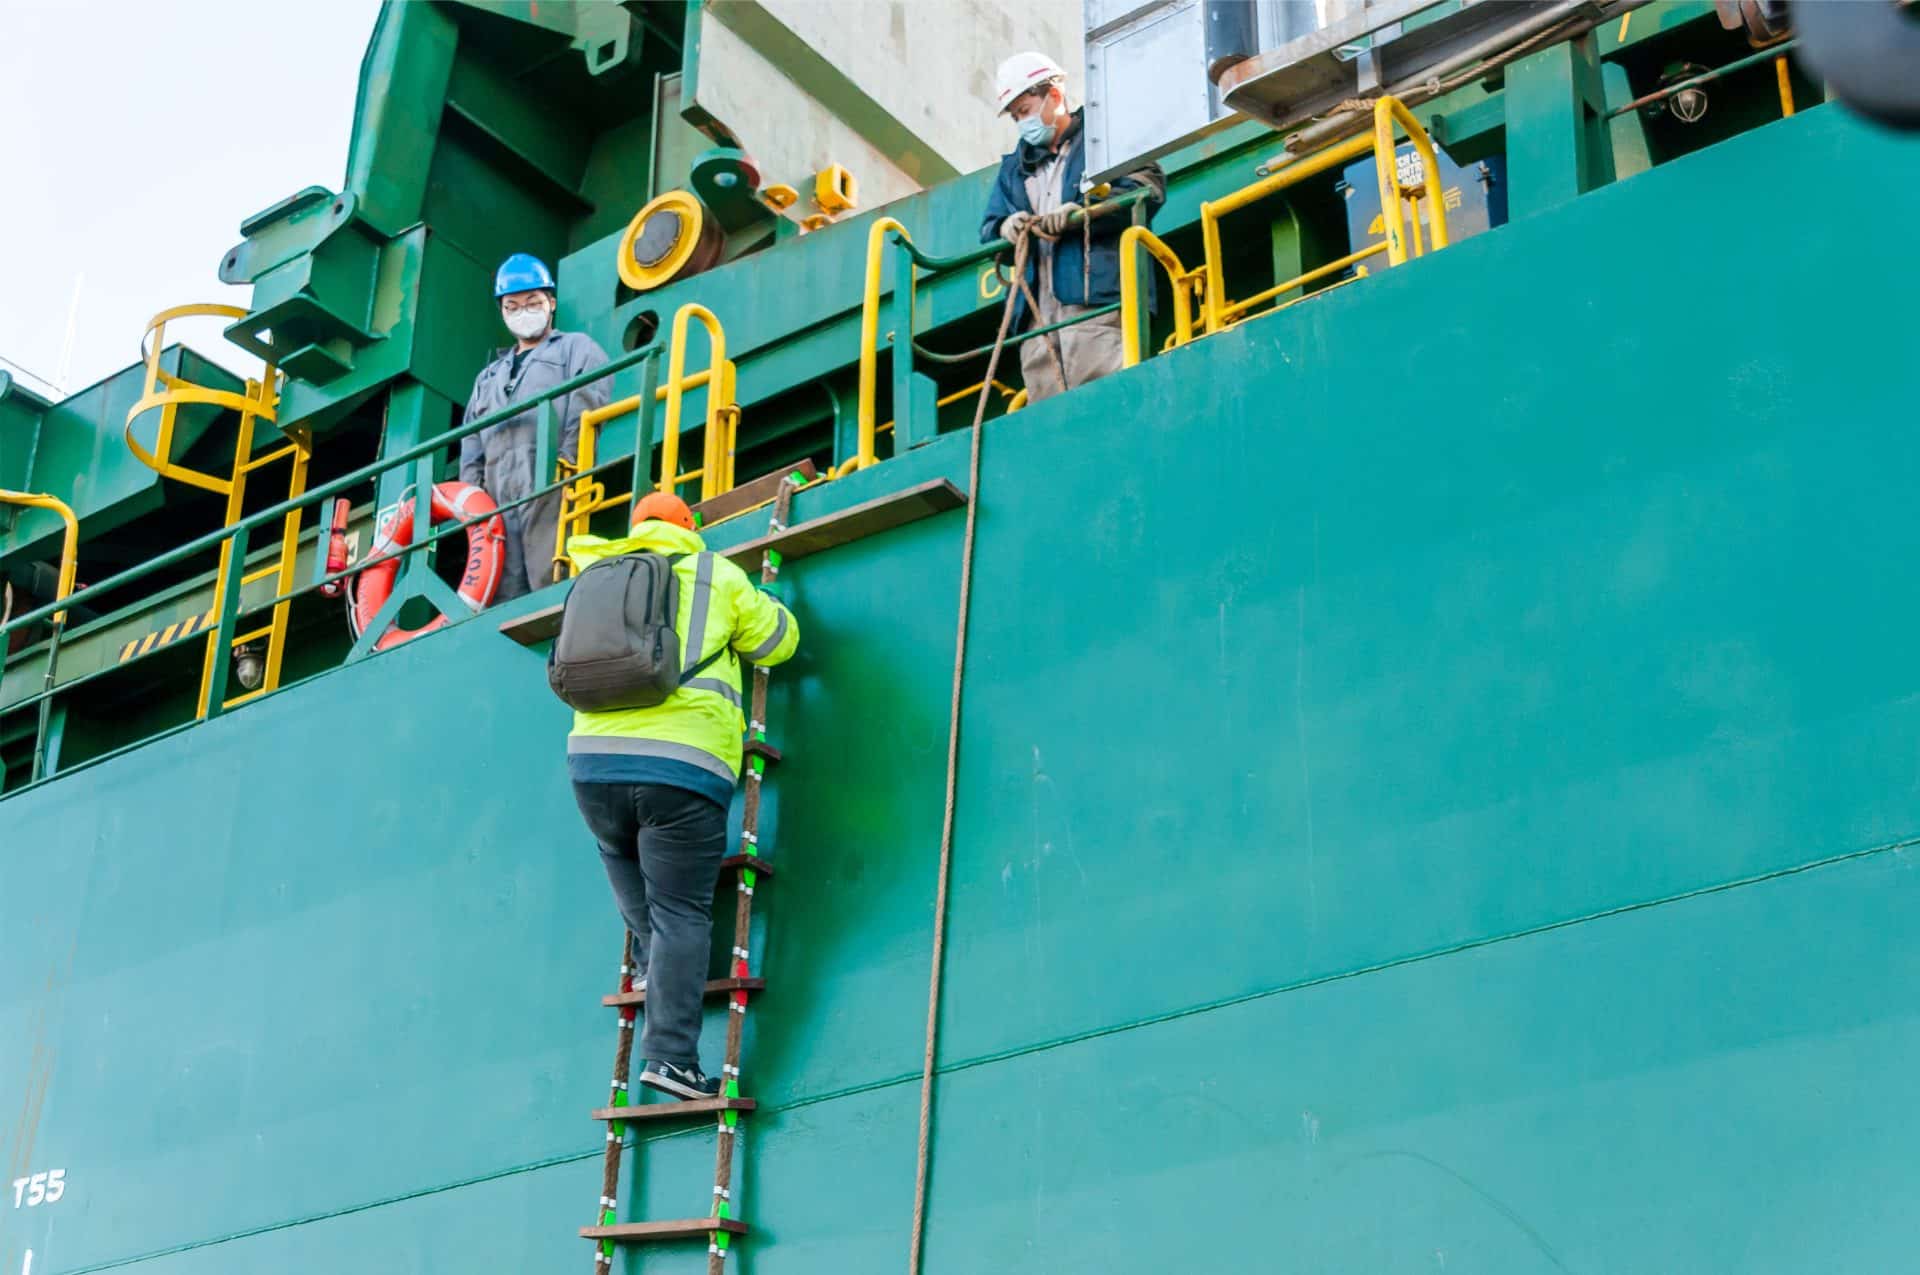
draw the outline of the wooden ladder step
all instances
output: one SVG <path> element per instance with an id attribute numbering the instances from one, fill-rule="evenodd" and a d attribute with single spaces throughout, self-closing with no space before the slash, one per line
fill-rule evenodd
<path id="1" fill-rule="evenodd" d="M 763 877 L 771 877 L 774 873 L 774 868 L 769 862 L 754 855 L 746 854 L 734 854 L 725 857 L 721 864 L 722 872 L 737 871 L 744 868 L 751 868 Z"/>
<path id="2" fill-rule="evenodd" d="M 600 1108 L 594 1111 L 592 1117 L 596 1121 L 665 1119 L 729 1111 L 754 1111 L 757 1107 L 757 1101 L 750 1098 L 713 1098 L 708 1099 L 637 1103 L 625 1106 Z"/>
<path id="3" fill-rule="evenodd" d="M 603 1226 L 588 1226 L 580 1228 L 580 1237 L 598 1240 L 604 1239 L 616 1242 L 642 1242 L 706 1237 L 716 1231 L 723 1231 L 735 1235 L 746 1235 L 749 1227 L 743 1222 L 730 1218 L 703 1217 L 668 1221 L 634 1222 Z"/>
<path id="4" fill-rule="evenodd" d="M 693 505 L 692 510 L 698 517 L 698 526 L 703 532 L 718 523 L 773 502 L 778 496 L 780 486 L 790 474 L 799 473 L 802 487 L 818 478 L 818 471 L 812 459 L 804 459 L 794 464 L 785 466 L 773 472 L 735 487 L 730 491 Z"/>
<path id="5" fill-rule="evenodd" d="M 948 479 L 934 478 L 778 532 L 770 533 L 719 552 L 747 571 L 758 571 L 764 550 L 774 548 L 790 559 L 800 558 L 963 506 L 967 499 Z M 558 631 L 563 604 L 554 604 L 501 622 L 498 630 L 521 645 L 531 646 L 552 639 Z"/>
<path id="6" fill-rule="evenodd" d="M 720 552 L 747 571 L 758 570 L 764 549 L 777 549 L 790 561 L 870 536 L 965 505 L 967 499 L 948 479 L 935 478 L 743 543 Z"/>
<path id="7" fill-rule="evenodd" d="M 778 764 L 782 759 L 782 755 L 778 748 L 768 742 L 749 739 L 743 743 L 743 752 L 745 756 L 762 756 L 769 764 Z"/>
<path id="8" fill-rule="evenodd" d="M 710 999 L 724 996 L 735 991 L 755 992 L 764 990 L 766 984 L 763 978 L 751 977 L 747 978 L 729 977 L 709 981 L 704 988 L 704 996 Z M 647 992 L 643 991 L 609 994 L 602 997 L 603 1005 L 609 1007 L 639 1006 L 644 1004 Z"/>

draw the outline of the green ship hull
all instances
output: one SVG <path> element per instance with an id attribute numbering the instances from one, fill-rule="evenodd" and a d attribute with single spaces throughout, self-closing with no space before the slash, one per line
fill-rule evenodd
<path id="1" fill-rule="evenodd" d="M 1897 1271 L 1914 1251 L 1920 962 L 1910 919 L 1920 907 L 1920 667 L 1912 657 L 1915 474 L 1905 256 L 1886 237 L 1920 218 L 1920 147 L 1820 105 L 988 424 L 975 488 L 965 428 L 797 497 L 796 522 L 942 478 L 975 502 L 976 523 L 924 1261 L 929 1272 Z M 0 804 L 0 1272 L 33 1275 L 585 1271 L 598 1182 L 618 924 L 565 777 L 566 713 L 500 622 L 553 603 L 550 591 L 26 787 Z M 761 892 L 745 1053 L 754 1096 L 734 1180 L 746 1275 L 900 1270 L 909 1251 L 964 508 L 795 560 L 785 574 L 806 641 L 774 681 L 768 730 L 784 752 L 760 835 L 777 874 Z M 711 1125 L 640 1136 L 621 1217 L 698 1217 L 710 1207 Z M 696 1270 L 705 1247 L 623 1250 L 618 1271 Z M 60 1168 L 59 1201 L 16 1206 L 12 1179 Z M 923 218 L 977 200 L 979 176 L 910 202 Z M 719 548 L 760 535 L 764 512 L 715 529 Z M 1750 197 L 1785 185 L 1794 208 Z"/>

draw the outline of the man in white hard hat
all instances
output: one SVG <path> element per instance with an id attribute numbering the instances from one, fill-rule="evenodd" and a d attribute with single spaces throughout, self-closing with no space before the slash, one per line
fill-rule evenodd
<path id="1" fill-rule="evenodd" d="M 1131 220 L 1123 212 L 1078 221 L 1085 168 L 1083 110 L 1070 105 L 1063 71 L 1053 60 L 1035 51 L 1009 57 L 997 70 L 997 107 L 1019 130 L 1019 141 L 1003 159 L 980 229 L 983 243 L 999 237 L 1016 244 L 1023 232 L 1031 237 L 1026 272 L 1039 312 L 1028 315 L 1024 297 L 1015 299 L 1017 328 L 1045 327 L 1119 301 L 1119 238 Z M 1115 311 L 1021 343 L 1021 363 L 1029 401 L 1036 401 L 1118 370 L 1122 363 L 1121 315 Z M 1112 181 L 1112 194 L 1145 185 L 1152 190 L 1146 201 L 1148 216 L 1164 197 L 1164 177 L 1156 163 Z M 1054 361 L 1057 351 L 1067 384 L 1061 385 Z"/>

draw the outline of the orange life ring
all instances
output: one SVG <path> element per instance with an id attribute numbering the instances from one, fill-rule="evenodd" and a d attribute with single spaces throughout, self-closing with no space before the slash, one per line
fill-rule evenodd
<path id="1" fill-rule="evenodd" d="M 457 596 L 476 613 L 490 604 L 498 591 L 505 560 L 505 530 L 493 500 L 482 488 L 459 482 L 446 482 L 435 485 L 430 503 L 431 521 L 436 524 L 451 520 L 465 520 L 481 514 L 494 514 L 467 526 L 468 554 Z M 357 577 L 349 616 L 356 639 L 372 622 L 391 595 L 399 571 L 400 558 L 393 557 L 370 566 Z M 368 557 L 375 558 L 406 548 L 412 542 L 415 507 L 412 497 L 399 503 L 387 524 L 377 529 Z M 449 624 L 444 613 L 418 629 L 402 629 L 396 621 L 374 645 L 374 651 L 386 650 Z"/>

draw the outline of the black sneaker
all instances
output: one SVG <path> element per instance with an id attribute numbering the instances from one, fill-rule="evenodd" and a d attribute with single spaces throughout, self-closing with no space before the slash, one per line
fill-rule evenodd
<path id="1" fill-rule="evenodd" d="M 639 1077 L 642 1084 L 661 1092 L 686 1100 L 712 1099 L 718 1096 L 721 1088 L 719 1080 L 705 1076 L 697 1062 L 687 1068 L 664 1062 L 648 1062 Z"/>

